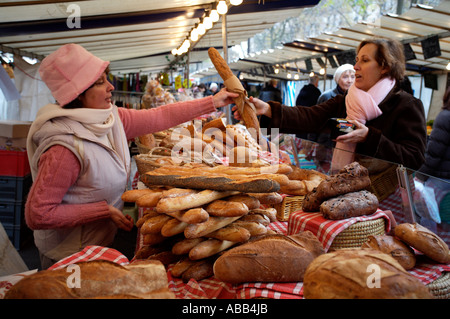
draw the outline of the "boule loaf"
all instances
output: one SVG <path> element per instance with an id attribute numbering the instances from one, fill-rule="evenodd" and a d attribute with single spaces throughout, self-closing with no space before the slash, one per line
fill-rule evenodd
<path id="1" fill-rule="evenodd" d="M 437 235 L 428 229 L 417 223 L 412 224 L 410 223 L 403 223 L 396 226 L 394 230 L 395 236 L 420 252 L 432 259 L 440 263 L 450 263 L 450 254 L 448 245 Z"/>
<path id="2" fill-rule="evenodd" d="M 250 241 L 246 243 L 228 250 L 219 257 L 214 264 L 214 273 L 215 277 L 222 281 L 234 284 L 246 282 L 293 282 L 302 281 L 304 273 L 307 267 L 312 260 L 325 252 L 319 240 L 309 231 L 289 236 L 278 234 L 264 236 Z"/>
<path id="3" fill-rule="evenodd" d="M 416 257 L 414 251 L 407 245 L 398 239 L 393 236 L 389 235 L 379 235 L 377 236 L 368 236 L 368 241 L 361 246 L 363 248 L 370 248 L 378 250 L 387 254 L 391 256 L 401 264 L 406 271 L 414 267 L 416 263 Z"/>
<path id="4" fill-rule="evenodd" d="M 433 297 L 426 286 L 416 278 L 410 274 L 393 258 L 387 254 L 377 250 L 368 248 L 364 249 L 343 249 L 321 255 L 310 264 L 305 273 L 303 284 L 303 291 L 305 299 L 432 299 Z"/>

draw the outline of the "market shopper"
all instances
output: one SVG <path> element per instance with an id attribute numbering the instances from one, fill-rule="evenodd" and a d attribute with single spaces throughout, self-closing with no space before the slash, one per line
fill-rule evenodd
<path id="1" fill-rule="evenodd" d="M 447 191 L 450 190 L 450 137 L 449 139 L 450 131 L 450 87 L 448 87 L 444 95 L 442 109 L 439 113 L 434 121 L 432 130 L 429 139 L 425 156 L 425 161 L 419 170 L 420 171 L 429 175 L 436 177 L 445 181 L 442 185 Z M 437 184 L 439 181 L 435 180 Z"/>
<path id="2" fill-rule="evenodd" d="M 333 89 L 328 90 L 321 94 L 318 99 L 316 104 L 322 103 L 334 97 L 339 94 L 345 94 L 350 87 L 354 83 L 355 77 L 355 71 L 352 64 L 343 64 L 337 68 L 333 76 L 333 79 L 337 86 Z"/>
<path id="3" fill-rule="evenodd" d="M 426 145 L 426 128 L 424 112 L 422 102 L 399 88 L 398 84 L 403 79 L 405 71 L 405 63 L 403 47 L 398 41 L 385 38 L 373 38 L 361 42 L 357 50 L 355 69 L 355 83 L 351 86 L 346 95 L 339 95 L 323 103 L 310 107 L 288 107 L 275 102 L 267 103 L 255 98 L 249 98 L 254 104 L 259 115 L 263 115 L 261 119 L 261 127 L 276 128 L 282 133 L 318 132 L 330 118 L 348 118 L 356 127 L 354 131 L 337 137 L 336 142 L 354 146 L 354 152 L 360 154 L 402 164 L 408 168 L 416 170 L 423 164 Z M 239 114 L 235 113 L 235 117 L 239 118 Z"/>
<path id="4" fill-rule="evenodd" d="M 114 87 L 107 81 L 107 70 L 109 63 L 98 58 L 77 44 L 69 44 L 61 47 L 43 60 L 39 70 L 42 79 L 50 89 L 57 103 L 47 105 L 40 109 L 30 129 L 27 141 L 27 148 L 33 179 L 33 183 L 26 202 L 25 215 L 27 225 L 34 230 L 35 242 L 40 254 L 42 267 L 47 268 L 53 263 L 90 245 L 110 246 L 118 228 L 129 230 L 133 227 L 133 221 L 122 213 L 123 204 L 121 196 L 125 189 L 130 176 L 130 159 L 128 140 L 138 136 L 167 129 L 231 103 L 236 94 L 222 90 L 215 95 L 195 100 L 166 105 L 156 108 L 139 110 L 119 108 L 111 104 L 111 98 Z"/>

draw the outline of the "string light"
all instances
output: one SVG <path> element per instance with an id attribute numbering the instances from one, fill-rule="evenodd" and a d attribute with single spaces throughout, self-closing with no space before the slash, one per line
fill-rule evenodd
<path id="1" fill-rule="evenodd" d="M 239 5 L 244 1 L 242 0 L 230 0 L 230 4 L 235 5 L 235 6 Z"/>
<path id="2" fill-rule="evenodd" d="M 213 9 L 215 10 L 212 10 L 209 16 L 211 19 L 213 23 L 219 21 L 220 17 L 217 11 L 218 10 Z"/>
<path id="3" fill-rule="evenodd" d="M 217 6 L 217 12 L 222 15 L 226 13 L 227 13 L 228 9 L 228 7 L 226 3 L 226 1 L 222 0 L 220 1 L 219 2 Z"/>

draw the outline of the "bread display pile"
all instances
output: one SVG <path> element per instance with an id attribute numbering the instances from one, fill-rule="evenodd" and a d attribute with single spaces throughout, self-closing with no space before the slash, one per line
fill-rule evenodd
<path id="1" fill-rule="evenodd" d="M 158 186 L 146 183 L 146 176 L 141 176 L 142 181 L 150 188 L 146 189 L 126 191 L 122 196 L 123 201 L 133 202 L 142 207 L 153 207 L 153 210 L 146 210 L 145 214 L 135 223 L 143 237 L 143 246 L 136 254 L 137 259 L 158 259 L 166 265 L 177 262 L 172 269 L 172 274 L 176 277 L 181 277 L 186 281 L 192 278 L 199 280 L 213 275 L 212 266 L 219 253 L 231 247 L 239 245 L 255 237 L 268 233 L 267 225 L 276 220 L 276 210 L 272 208 L 260 208 L 262 204 L 275 204 L 282 201 L 281 195 L 275 192 L 268 191 L 274 185 L 279 185 L 276 181 L 268 179 L 268 175 L 256 178 L 257 170 L 254 171 L 254 179 L 246 180 L 232 179 L 243 175 L 240 167 L 222 167 L 221 174 L 221 183 L 216 180 L 214 184 L 211 178 L 218 178 L 210 171 L 215 171 L 217 167 L 202 167 L 203 177 L 210 180 L 205 182 L 216 185 L 217 190 L 202 188 L 206 184 L 201 184 L 199 179 L 190 184 L 185 181 L 183 185 L 195 186 L 194 188 L 176 187 L 176 179 L 165 178 L 157 182 Z M 278 178 L 286 175 L 279 173 L 271 173 L 270 177 Z M 172 167 L 167 171 L 173 174 L 176 168 Z M 196 171 L 192 168 L 185 168 L 191 173 Z M 229 184 L 223 182 L 224 178 L 231 180 Z M 158 169 L 145 174 L 154 174 Z"/>
<path id="2" fill-rule="evenodd" d="M 357 162 L 354 162 L 347 165 L 336 174 L 327 177 L 314 189 L 306 195 L 303 204 L 303 211 L 308 212 L 321 212 L 325 219 L 337 220 L 364 215 L 369 215 L 376 212 L 379 203 L 377 197 L 366 189 L 370 186 L 370 180 L 368 170 Z"/>
<path id="3" fill-rule="evenodd" d="M 146 85 L 145 92 L 142 99 L 144 108 L 152 108 L 167 104 L 175 103 L 176 101 L 172 94 L 167 90 L 162 87 L 158 80 L 149 80 Z"/>
<path id="4" fill-rule="evenodd" d="M 175 299 L 174 293 L 169 290 L 166 271 L 161 262 L 149 260 L 124 266 L 105 260 L 82 262 L 71 265 L 72 269 L 63 268 L 52 270 L 44 270 L 23 278 L 6 293 L 5 299 L 85 299 L 89 298 L 100 299 Z M 74 267 L 79 268 L 79 277 L 76 281 Z"/>

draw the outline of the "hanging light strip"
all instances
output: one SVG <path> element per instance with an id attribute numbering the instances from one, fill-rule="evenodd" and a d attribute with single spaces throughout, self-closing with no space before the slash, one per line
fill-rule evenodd
<path id="1" fill-rule="evenodd" d="M 242 4 L 242 0 L 221 0 L 211 4 L 211 8 L 216 8 L 211 10 L 206 9 L 204 14 L 190 31 L 188 35 L 179 47 L 172 49 L 171 53 L 175 56 L 180 56 L 188 52 L 193 46 L 192 44 L 200 40 L 203 35 L 210 29 L 212 28 L 214 23 L 219 21 L 220 15 L 224 15 L 228 12 L 229 6 L 235 5 L 236 6 Z"/>

